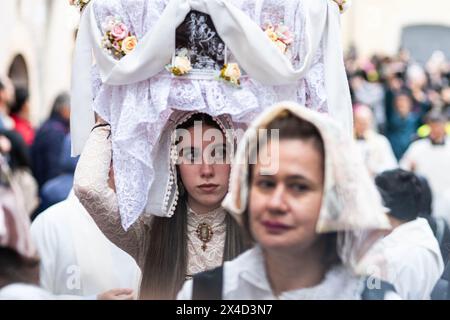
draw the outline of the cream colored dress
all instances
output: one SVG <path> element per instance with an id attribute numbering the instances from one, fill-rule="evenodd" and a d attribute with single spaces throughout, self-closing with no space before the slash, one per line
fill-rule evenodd
<path id="1" fill-rule="evenodd" d="M 97 128 L 91 134 L 75 173 L 74 190 L 80 201 L 87 210 L 103 233 L 115 244 L 133 257 L 141 269 L 144 267 L 150 234 L 150 221 L 141 218 L 126 231 L 122 227 L 116 194 L 108 185 L 109 173 L 112 158 L 110 132 L 108 128 Z M 226 212 L 222 209 L 218 209 L 208 214 L 200 215 L 188 209 L 188 268 L 185 276 L 189 278 L 196 273 L 214 268 L 221 265 L 223 261 L 223 252 L 226 235 L 226 226 L 225 222 Z M 202 249 L 203 243 L 197 235 L 197 229 L 201 223 L 207 223 L 211 228 L 213 232 L 211 239 L 206 245 L 206 250 Z"/>

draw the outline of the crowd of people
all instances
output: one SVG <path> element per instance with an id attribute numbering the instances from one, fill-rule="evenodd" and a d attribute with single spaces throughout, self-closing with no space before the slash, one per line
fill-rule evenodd
<path id="1" fill-rule="evenodd" d="M 398 166 L 427 179 L 432 191 L 433 200 L 432 205 L 433 215 L 443 218 L 450 224 L 449 209 L 449 197 L 450 175 L 445 173 L 450 169 L 450 148 L 448 142 L 450 131 L 450 64 L 442 52 L 436 51 L 424 65 L 417 64 L 406 51 L 402 50 L 397 56 L 391 57 L 375 56 L 370 59 L 358 59 L 352 52 L 347 56 L 346 63 L 353 99 L 356 138 L 371 173 L 375 175 Z"/>
<path id="2" fill-rule="evenodd" d="M 8 161 L 12 175 L 11 179 L 20 187 L 20 200 L 23 204 L 28 215 L 33 219 L 41 212 L 53 205 L 66 199 L 73 183 L 73 176 L 77 160 L 71 158 L 70 145 L 70 98 L 68 93 L 61 93 L 55 100 L 48 118 L 40 127 L 34 128 L 30 120 L 30 94 L 27 88 L 21 87 L 14 87 L 10 79 L 3 77 L 0 81 L 0 137 L 2 141 L 1 154 Z"/>
<path id="3" fill-rule="evenodd" d="M 93 92 L 86 94 L 83 82 L 72 92 L 72 120 L 79 121 L 92 117 L 92 123 L 82 122 L 70 136 L 71 99 L 65 92 L 56 98 L 49 117 L 36 131 L 29 120 L 29 92 L 23 88 L 14 88 L 7 78 L 0 80 L 0 299 L 100 299 L 113 300 L 152 299 L 212 300 L 225 299 L 365 299 L 406 299 L 411 300 L 450 299 L 450 121 L 450 63 L 442 52 L 435 52 L 426 64 L 419 64 L 403 49 L 396 57 L 375 56 L 367 60 L 351 50 L 347 56 L 331 54 L 327 48 L 339 49 L 339 39 L 325 31 L 285 26 L 280 34 L 275 24 L 291 10 L 273 11 L 269 5 L 258 8 L 273 26 L 263 31 L 256 29 L 246 6 L 240 8 L 248 17 L 212 4 L 208 11 L 219 33 L 225 16 L 252 30 L 254 36 L 221 34 L 225 43 L 236 43 L 236 36 L 244 48 L 232 52 L 248 74 L 229 73 L 225 64 L 221 81 L 186 75 L 165 75 L 160 69 L 166 62 L 163 52 L 127 56 L 130 67 L 114 62 L 105 50 L 92 51 L 99 64 L 91 71 L 91 63 L 78 63 L 88 57 L 75 54 L 75 82 L 90 73 Z M 169 6 L 165 16 L 147 1 L 140 19 L 123 19 L 120 30 L 150 42 L 152 37 L 143 37 L 148 25 L 158 28 L 153 22 L 187 15 L 187 10 Z M 298 1 L 300 15 L 286 21 L 313 17 L 332 24 L 338 21 L 323 13 L 330 9 L 337 16 L 346 10 L 345 1 L 311 2 L 310 12 Z M 82 12 L 102 22 L 121 11 L 109 2 L 82 2 Z M 100 31 L 85 18 L 80 26 L 80 47 L 86 45 L 86 33 Z M 93 94 L 92 111 L 78 106 Z M 303 49 L 302 41 L 306 37 L 313 39 L 311 48 Z M 264 67 L 252 65 L 252 61 L 266 61 Z M 226 82 L 237 75 L 243 76 L 232 84 Z M 82 151 L 80 158 L 71 158 L 72 152 Z M 292 64 L 279 65 L 288 56 Z M 125 7 L 129 0 L 118 0 Z"/>

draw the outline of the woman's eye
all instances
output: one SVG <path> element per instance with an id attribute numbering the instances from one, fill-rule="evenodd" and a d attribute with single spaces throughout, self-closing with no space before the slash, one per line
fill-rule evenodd
<path id="1" fill-rule="evenodd" d="M 224 147 L 216 147 L 212 152 L 212 159 L 213 157 L 214 161 L 218 161 L 222 162 L 226 160 L 226 151 Z"/>
<path id="2" fill-rule="evenodd" d="M 296 192 L 304 192 L 308 190 L 309 190 L 309 188 L 306 184 L 298 183 L 293 183 L 289 185 L 289 189 L 290 189 Z"/>
<path id="3" fill-rule="evenodd" d="M 187 160 L 189 163 L 193 163 L 198 159 L 199 153 L 197 150 L 188 149 L 184 149 L 186 150 L 183 150 L 183 158 Z"/>
<path id="4" fill-rule="evenodd" d="M 264 189 L 269 189 L 275 187 L 275 183 L 273 181 L 269 180 L 258 180 L 256 184 L 259 188 Z"/>

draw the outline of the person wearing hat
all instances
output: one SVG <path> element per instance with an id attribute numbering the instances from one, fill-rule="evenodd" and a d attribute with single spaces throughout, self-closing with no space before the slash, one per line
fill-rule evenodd
<path id="1" fill-rule="evenodd" d="M 352 142 L 330 118 L 290 102 L 285 102 L 268 109 L 251 124 L 238 148 L 232 171 L 230 190 L 222 205 L 233 214 L 253 240 L 254 247 L 221 268 L 198 275 L 186 283 L 177 299 L 244 299 L 292 299 L 296 300 L 313 299 L 375 299 L 399 298 L 389 284 L 367 276 L 358 266 L 360 259 L 378 236 L 379 232 L 391 228 L 380 197 Z M 261 129 L 272 133 L 270 140 L 257 139 Z"/>
<path id="2" fill-rule="evenodd" d="M 430 128 L 430 133 L 428 137 L 412 143 L 400 161 L 401 168 L 411 171 L 428 179 L 433 195 L 433 214 L 445 218 L 448 224 L 450 221 L 449 203 L 450 187 L 450 175 L 447 173 L 450 172 L 450 139 L 446 132 L 446 128 L 447 118 L 441 112 L 432 111 L 426 116 L 426 121 Z"/>

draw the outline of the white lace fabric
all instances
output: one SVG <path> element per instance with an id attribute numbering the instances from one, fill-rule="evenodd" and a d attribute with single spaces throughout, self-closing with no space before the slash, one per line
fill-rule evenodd
<path id="1" fill-rule="evenodd" d="M 172 77 L 166 70 L 146 81 L 124 86 L 113 86 L 102 84 L 99 74 L 94 66 L 93 73 L 94 110 L 112 126 L 112 145 L 118 205 L 123 225 L 125 229 L 131 226 L 143 212 L 148 200 L 148 192 L 154 180 L 155 170 L 153 165 L 154 149 L 159 140 L 159 135 L 173 110 L 199 111 L 215 116 L 228 113 L 235 122 L 247 123 L 266 107 L 283 100 L 295 101 L 320 112 L 328 112 L 324 78 L 323 47 L 316 54 L 313 65 L 305 78 L 292 85 L 278 86 L 265 86 L 244 75 L 240 90 L 226 83 L 214 80 L 183 79 Z M 262 27 L 269 22 L 274 25 L 284 23 L 295 35 L 295 40 L 291 48 L 292 64 L 297 67 L 304 58 L 307 51 L 306 44 L 304 1 L 300 0 L 231 0 L 233 4 L 244 12 Z M 168 2 L 167 0 L 96 0 L 93 4 L 98 26 L 109 16 L 120 16 L 123 21 L 139 39 L 149 32 L 160 17 Z"/>
<path id="2" fill-rule="evenodd" d="M 147 220 L 142 216 L 126 231 L 122 228 L 116 193 L 109 187 L 108 183 L 111 160 L 111 140 L 109 136 L 110 132 L 109 128 L 97 128 L 91 134 L 79 162 L 75 175 L 74 190 L 80 201 L 92 217 L 102 232 L 115 244 L 134 258 L 141 269 L 145 266 L 148 243 L 151 232 L 150 224 L 152 220 Z M 210 213 L 201 215 L 189 210 L 188 215 L 188 267 L 186 271 L 187 275 L 193 275 L 199 272 L 209 270 L 222 264 L 224 247 L 226 235 L 225 211 L 220 208 Z M 213 231 L 213 235 L 204 252 L 202 249 L 203 242 L 198 238 L 196 231 L 200 223 L 206 223 L 210 225 Z"/>
<path id="3" fill-rule="evenodd" d="M 86 145 L 85 150 L 81 156 L 75 173 L 74 182 L 74 191 L 78 198 L 107 238 L 134 258 L 140 267 L 144 266 L 146 250 L 145 246 L 149 228 L 141 219 L 135 223 L 126 231 L 122 228 L 121 221 L 116 194 L 110 187 L 108 183 L 111 160 L 111 142 L 109 138 L 110 132 L 108 128 L 103 127 L 93 130 Z"/>

